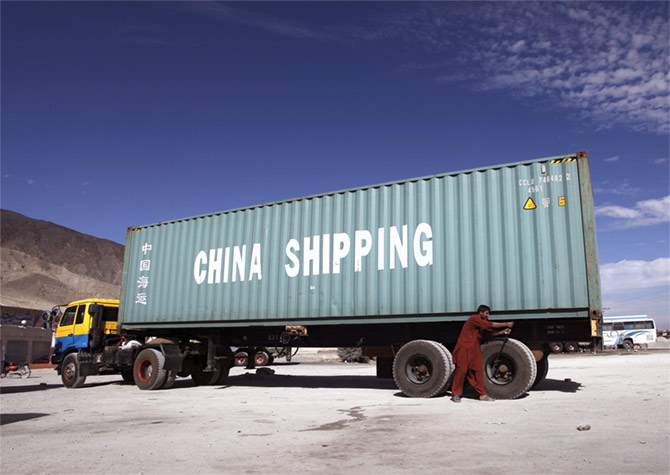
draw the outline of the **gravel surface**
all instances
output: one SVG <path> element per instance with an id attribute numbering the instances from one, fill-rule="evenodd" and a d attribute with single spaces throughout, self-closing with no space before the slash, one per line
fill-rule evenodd
<path id="1" fill-rule="evenodd" d="M 233 368 L 228 386 L 194 387 L 189 379 L 178 379 L 173 390 L 143 391 L 122 383 L 119 376 L 90 377 L 83 389 L 65 390 L 54 370 L 36 369 L 28 380 L 8 377 L 1 380 L 1 473 L 11 474 L 55 473 L 62 474 L 116 473 L 123 474 L 184 473 L 389 473 L 643 473 L 666 474 L 670 473 L 670 351 L 651 351 L 551 356 L 548 378 L 525 397 L 511 401 L 479 402 L 470 388 L 459 406 L 447 398 L 409 399 L 400 394 L 392 381 L 376 379 L 374 365 L 331 363 L 333 353 L 304 352 L 294 363 L 272 365 L 273 374 L 265 375 L 241 368 Z"/>

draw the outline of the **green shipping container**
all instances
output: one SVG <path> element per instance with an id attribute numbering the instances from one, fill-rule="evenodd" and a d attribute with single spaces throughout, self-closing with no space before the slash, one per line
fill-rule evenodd
<path id="1" fill-rule="evenodd" d="M 481 303 L 491 306 L 494 312 L 504 312 L 506 319 L 587 318 L 601 308 L 593 200 L 586 152 L 443 174 L 311 196 L 128 229 L 119 322 L 125 328 L 222 327 L 359 323 L 432 322 L 465 320 Z"/>

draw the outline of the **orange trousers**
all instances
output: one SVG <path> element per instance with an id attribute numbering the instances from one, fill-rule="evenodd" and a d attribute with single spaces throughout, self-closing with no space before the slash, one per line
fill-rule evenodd
<path id="1" fill-rule="evenodd" d="M 468 381 L 475 389 L 480 396 L 485 396 L 486 394 L 483 381 L 483 371 L 480 369 L 479 371 L 469 368 L 465 365 L 457 365 L 456 368 L 453 379 L 451 393 L 455 396 L 461 396 L 463 392 L 463 388 L 466 378 Z"/>

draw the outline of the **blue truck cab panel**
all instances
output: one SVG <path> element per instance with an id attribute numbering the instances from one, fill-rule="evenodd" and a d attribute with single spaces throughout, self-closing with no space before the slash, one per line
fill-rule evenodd
<path id="1" fill-rule="evenodd" d="M 116 334 L 119 302 L 118 300 L 98 299 L 87 299 L 73 302 L 67 305 L 56 330 L 52 363 L 57 364 L 61 362 L 64 355 L 70 352 L 88 348 L 92 323 L 92 316 L 89 311 L 93 304 L 105 306 L 104 320 L 101 325 L 104 334 Z"/>

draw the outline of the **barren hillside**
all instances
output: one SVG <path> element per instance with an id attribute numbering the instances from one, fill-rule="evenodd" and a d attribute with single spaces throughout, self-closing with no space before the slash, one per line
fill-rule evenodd
<path id="1" fill-rule="evenodd" d="M 83 234 L 50 222 L 33 219 L 12 211 L 0 210 L 0 246 L 1 256 L 0 279 L 0 301 L 2 305 L 28 308 L 45 309 L 77 299 L 91 297 L 119 298 L 123 264 L 124 246 L 114 242 Z"/>

